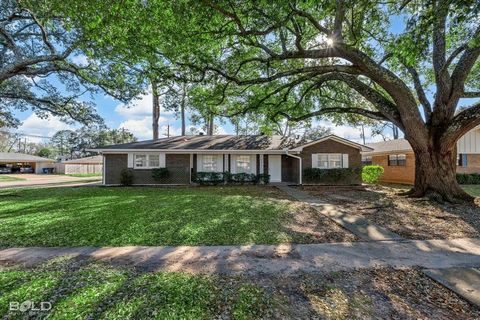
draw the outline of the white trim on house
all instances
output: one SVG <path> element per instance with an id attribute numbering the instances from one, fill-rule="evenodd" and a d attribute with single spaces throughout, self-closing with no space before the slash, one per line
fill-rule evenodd
<path id="1" fill-rule="evenodd" d="M 238 157 L 244 156 L 248 156 L 249 158 L 249 168 L 248 172 L 243 172 L 246 173 L 252 173 L 256 174 L 256 164 L 257 166 L 256 159 L 256 154 L 235 154 L 230 156 L 230 163 L 231 173 L 235 174 L 239 173 L 238 166 Z"/>
<path id="2" fill-rule="evenodd" d="M 197 156 L 197 172 L 224 172 L 224 155 L 222 154 L 214 154 L 202 153 L 198 153 Z M 204 162 L 205 156 L 211 156 L 212 160 L 215 164 L 215 170 L 207 170 L 204 165 L 206 164 Z"/>
<path id="3" fill-rule="evenodd" d="M 166 166 L 166 160 L 165 153 L 157 152 L 134 152 L 128 154 L 129 160 L 127 161 L 133 160 L 132 168 L 136 170 L 150 169 L 159 168 L 165 168 Z M 146 156 L 146 164 L 147 165 L 138 167 L 137 164 L 136 157 L 138 156 Z M 158 156 L 158 165 L 152 166 L 150 164 L 150 157 L 152 156 Z"/>
<path id="4" fill-rule="evenodd" d="M 86 151 L 95 152 L 99 152 L 103 154 L 114 154 L 137 153 L 144 153 L 148 152 L 152 153 L 159 152 L 167 154 L 284 154 L 286 150 L 230 150 L 226 149 L 218 150 L 191 149 L 86 149 Z M 293 153 L 299 154 L 300 151 L 293 150 Z M 292 152 L 292 150 L 289 151 Z"/>
<path id="5" fill-rule="evenodd" d="M 313 153 L 312 156 L 312 168 L 325 169 L 331 169 L 348 168 L 349 166 L 349 155 L 347 154 L 335 153 Z M 327 157 L 325 158 L 327 159 L 321 162 L 326 162 L 327 166 L 326 167 L 322 166 L 319 166 L 319 155 Z M 340 166 L 336 166 L 334 167 L 330 166 L 331 162 L 332 161 L 340 161 Z M 331 160 L 332 155 L 339 158 L 339 160 Z"/>

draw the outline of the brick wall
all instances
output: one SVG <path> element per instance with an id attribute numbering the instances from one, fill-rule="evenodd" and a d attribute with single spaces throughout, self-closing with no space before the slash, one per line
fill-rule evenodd
<path id="1" fill-rule="evenodd" d="M 303 168 L 312 168 L 312 154 L 317 153 L 340 153 L 349 155 L 349 167 L 357 167 L 361 166 L 361 155 L 359 149 L 348 145 L 331 140 L 327 140 L 304 148 L 300 155 L 299 155 L 302 159 Z"/>
<path id="2" fill-rule="evenodd" d="M 388 154 L 380 155 L 376 155 L 372 156 L 372 164 L 382 166 L 384 169 L 384 173 L 380 179 L 383 182 L 400 183 L 413 184 L 415 176 L 415 159 L 413 153 L 407 153 L 406 156 L 406 166 L 388 166 Z"/>
<path id="3" fill-rule="evenodd" d="M 457 166 L 457 172 L 460 173 L 480 173 L 480 154 L 467 154 L 467 166 Z"/>
<path id="4" fill-rule="evenodd" d="M 319 153 L 334 153 L 349 154 L 349 168 L 361 167 L 361 154 L 359 149 L 348 145 L 331 140 L 326 140 L 304 148 L 302 152 L 298 155 L 302 158 L 302 163 L 303 169 L 312 168 L 312 154 Z M 360 174 L 358 177 L 358 181 L 360 184 L 361 180 Z"/>
<path id="5" fill-rule="evenodd" d="M 378 165 L 382 166 L 384 169 L 384 173 L 379 181 L 385 182 L 402 183 L 413 184 L 415 177 L 415 158 L 413 153 L 410 153 L 405 156 L 407 156 L 406 166 L 388 166 L 388 155 L 378 155 L 372 156 L 372 163 Z M 463 167 L 457 165 L 457 173 L 480 173 L 480 155 L 476 154 L 467 154 L 467 166 Z"/>
<path id="6" fill-rule="evenodd" d="M 152 178 L 152 169 L 133 169 L 134 177 L 134 184 L 186 184 L 190 183 L 190 154 L 166 154 L 166 166 L 169 171 L 169 178 L 161 182 L 157 181 Z M 120 184 L 120 175 L 122 170 L 127 168 L 128 164 L 128 158 L 127 154 L 105 154 L 105 184 Z"/>

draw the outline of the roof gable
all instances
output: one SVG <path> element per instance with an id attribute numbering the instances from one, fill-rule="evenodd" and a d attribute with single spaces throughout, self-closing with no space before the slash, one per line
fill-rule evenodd
<path id="1" fill-rule="evenodd" d="M 373 150 L 373 149 L 367 146 L 359 144 L 332 134 L 310 142 L 299 146 L 291 150 L 298 151 L 302 151 L 304 147 L 308 147 L 327 140 L 332 140 L 336 142 L 340 143 L 359 149 L 362 151 L 369 151 Z"/>

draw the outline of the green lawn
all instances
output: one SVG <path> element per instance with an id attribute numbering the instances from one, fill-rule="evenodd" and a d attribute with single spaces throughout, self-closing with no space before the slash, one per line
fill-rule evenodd
<path id="1" fill-rule="evenodd" d="M 20 181 L 25 180 L 24 178 L 9 176 L 4 176 L 0 175 L 0 182 L 5 182 L 16 181 Z"/>
<path id="2" fill-rule="evenodd" d="M 0 314 L 7 319 L 22 319 L 27 316 L 25 312 L 8 310 L 10 302 L 22 302 L 27 300 L 37 302 L 43 301 L 50 302 L 52 307 L 51 311 L 31 311 L 30 319 L 71 319 L 211 319 L 220 317 L 232 319 L 258 319 L 267 316 L 269 301 L 264 291 L 256 285 L 233 279 L 228 281 L 215 277 L 199 276 L 180 273 L 141 273 L 131 269 L 110 267 L 97 263 L 57 260 L 35 269 L 7 268 L 0 268 Z"/>
<path id="3" fill-rule="evenodd" d="M 78 173 L 76 174 L 65 174 L 66 176 L 77 177 L 100 177 L 103 175 L 100 173 Z"/>
<path id="4" fill-rule="evenodd" d="M 287 232 L 285 225 L 291 215 L 293 204 L 281 198 L 283 194 L 274 187 L 242 187 L 154 188 L 87 187 L 79 188 L 53 188 L 13 190 L 0 190 L 0 246 L 98 246 L 151 245 L 224 245 L 257 243 L 262 244 L 271 244 L 295 241 L 301 242 L 302 235 Z"/>
<path id="5" fill-rule="evenodd" d="M 473 196 L 478 197 L 480 197 L 480 185 L 462 185 L 462 188 L 467 192 Z"/>

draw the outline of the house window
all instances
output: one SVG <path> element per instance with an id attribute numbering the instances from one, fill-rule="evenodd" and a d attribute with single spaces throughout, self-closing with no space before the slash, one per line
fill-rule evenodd
<path id="1" fill-rule="evenodd" d="M 342 154 L 318 154 L 317 168 L 324 169 L 342 168 Z"/>
<path id="2" fill-rule="evenodd" d="M 251 171 L 251 157 L 248 155 L 238 155 L 236 161 L 236 168 L 237 173 L 250 173 Z"/>
<path id="3" fill-rule="evenodd" d="M 367 165 L 371 165 L 373 164 L 372 160 L 372 156 L 362 156 L 362 165 L 366 166 Z"/>
<path id="4" fill-rule="evenodd" d="M 389 155 L 389 166 L 405 166 L 406 164 L 406 155 L 404 154 L 397 154 L 395 155 Z"/>
<path id="5" fill-rule="evenodd" d="M 147 169 L 150 168 L 156 168 L 160 167 L 160 156 L 157 154 L 135 154 L 134 163 L 134 167 L 137 168 Z"/>
<path id="6" fill-rule="evenodd" d="M 136 154 L 135 157 L 135 168 L 143 168 L 147 167 L 147 155 L 142 155 Z"/>
<path id="7" fill-rule="evenodd" d="M 462 167 L 466 167 L 467 165 L 467 155 L 465 154 L 457 154 L 457 165 Z"/>
<path id="8" fill-rule="evenodd" d="M 202 160 L 202 170 L 205 172 L 216 172 L 217 170 L 217 168 L 216 163 L 217 165 L 216 157 L 213 155 L 203 155 Z"/>

